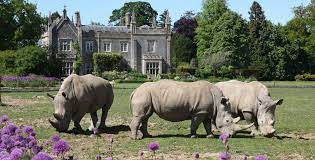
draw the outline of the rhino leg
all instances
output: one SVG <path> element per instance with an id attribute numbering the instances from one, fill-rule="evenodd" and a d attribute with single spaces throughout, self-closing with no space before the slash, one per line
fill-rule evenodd
<path id="1" fill-rule="evenodd" d="M 191 138 L 196 138 L 197 136 L 196 132 L 198 128 L 202 121 L 203 122 L 205 118 L 205 115 L 197 115 L 193 117 L 191 123 Z"/>
<path id="2" fill-rule="evenodd" d="M 207 135 L 206 137 L 209 138 L 215 137 L 214 136 L 211 129 L 212 126 L 211 121 L 209 118 L 205 118 L 205 120 L 203 122 L 204 127 L 206 131 Z"/>
<path id="3" fill-rule="evenodd" d="M 254 113 L 243 111 L 243 115 L 245 120 L 249 123 L 254 123 L 254 125 L 250 128 L 251 132 L 250 136 L 251 135 L 259 135 L 260 133 L 258 129 L 258 124 L 256 120 L 254 119 L 256 119 L 254 115 L 252 114 Z"/>
<path id="4" fill-rule="evenodd" d="M 80 126 L 80 121 L 81 121 L 85 114 L 86 113 L 82 113 L 78 112 L 78 113 L 74 115 L 72 119 L 73 119 L 74 123 L 74 129 L 72 129 L 76 132 L 82 132 L 83 131 L 81 125 Z"/>
<path id="5" fill-rule="evenodd" d="M 97 123 L 98 121 L 97 112 L 92 112 L 91 114 L 90 112 L 91 118 L 91 126 L 89 128 L 90 132 L 91 131 L 95 128 L 96 128 Z"/>
<path id="6" fill-rule="evenodd" d="M 141 139 L 144 138 L 138 135 L 138 131 L 141 121 L 141 117 L 136 117 L 134 116 L 131 122 L 130 129 L 131 127 L 131 138 L 135 140 L 137 139 Z"/>
<path id="7" fill-rule="evenodd" d="M 143 135 L 143 137 L 151 137 L 153 136 L 149 134 L 147 128 L 148 124 L 148 120 L 149 118 L 153 113 L 151 113 L 147 116 L 149 117 L 147 117 L 142 120 L 142 123 L 140 129 Z"/>
<path id="8" fill-rule="evenodd" d="M 107 118 L 109 107 L 106 106 L 102 108 L 102 113 L 100 125 L 99 124 L 99 129 L 101 129 L 105 130 L 106 127 L 105 122 Z"/>

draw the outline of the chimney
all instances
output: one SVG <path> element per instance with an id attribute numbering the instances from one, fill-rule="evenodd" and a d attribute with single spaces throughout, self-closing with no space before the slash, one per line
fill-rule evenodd
<path id="1" fill-rule="evenodd" d="M 77 12 L 75 12 L 75 23 L 76 27 L 80 27 L 81 25 L 81 21 L 80 14 L 77 10 Z"/>
<path id="2" fill-rule="evenodd" d="M 128 11 L 125 16 L 125 24 L 126 26 L 130 26 L 130 13 Z"/>

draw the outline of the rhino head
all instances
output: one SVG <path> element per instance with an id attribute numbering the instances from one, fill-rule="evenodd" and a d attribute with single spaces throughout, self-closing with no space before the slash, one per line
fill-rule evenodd
<path id="1" fill-rule="evenodd" d="M 228 98 L 222 97 L 221 96 L 221 100 L 219 104 L 217 104 L 217 111 L 216 120 L 215 118 L 216 125 L 219 131 L 226 133 L 230 135 L 234 135 L 236 132 L 247 129 L 253 126 L 254 124 L 254 123 L 247 125 L 241 125 L 236 123 L 239 122 L 241 118 L 240 117 L 234 118 L 232 117 L 231 110 L 231 105 Z"/>
<path id="2" fill-rule="evenodd" d="M 277 105 L 281 105 L 283 101 L 283 99 L 273 101 L 269 96 L 258 96 L 257 99 L 258 107 L 257 116 L 257 120 L 260 132 L 265 136 L 273 136 L 275 132 L 276 131 L 274 127 L 275 121 L 275 110 Z"/>
<path id="3" fill-rule="evenodd" d="M 73 104 L 65 92 L 60 92 L 62 93 L 59 93 L 54 97 L 50 95 L 47 95 L 52 98 L 53 98 L 54 108 L 55 110 L 53 114 L 55 120 L 51 120 L 49 119 L 50 124 L 58 131 L 60 132 L 64 132 L 68 130 L 72 115 L 72 106 Z"/>

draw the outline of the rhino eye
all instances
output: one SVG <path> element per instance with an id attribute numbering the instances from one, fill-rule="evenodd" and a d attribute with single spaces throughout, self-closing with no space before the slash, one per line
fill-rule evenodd
<path id="1" fill-rule="evenodd" d="M 229 123 L 229 120 L 227 118 L 226 122 Z"/>

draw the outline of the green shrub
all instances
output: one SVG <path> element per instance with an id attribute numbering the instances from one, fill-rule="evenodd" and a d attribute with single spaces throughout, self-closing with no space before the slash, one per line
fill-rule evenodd
<path id="1" fill-rule="evenodd" d="M 196 71 L 196 68 L 191 67 L 189 63 L 181 63 L 176 69 L 176 74 L 179 74 L 188 73 L 192 75 L 194 75 Z"/>
<path id="2" fill-rule="evenodd" d="M 305 73 L 307 74 L 300 75 L 296 75 L 295 78 L 297 81 L 315 81 L 315 74 Z"/>
<path id="3" fill-rule="evenodd" d="M 101 74 L 102 79 L 103 78 L 111 81 L 113 80 L 130 81 L 143 81 L 147 79 L 147 75 L 144 75 L 140 73 L 136 72 L 132 72 L 128 73 L 127 71 L 120 72 L 116 71 L 106 71 Z"/>
<path id="4" fill-rule="evenodd" d="M 93 56 L 94 71 L 100 73 L 104 72 L 105 71 L 114 71 L 112 70 L 122 71 L 123 69 L 123 58 L 121 54 L 119 53 L 94 53 Z"/>
<path id="5" fill-rule="evenodd" d="M 17 58 L 17 56 L 14 51 L 8 50 L 4 51 L 1 51 L 0 54 L 0 66 L 1 70 L 0 73 L 5 74 L 16 74 L 16 70 L 17 66 L 15 62 L 15 61 Z"/>

